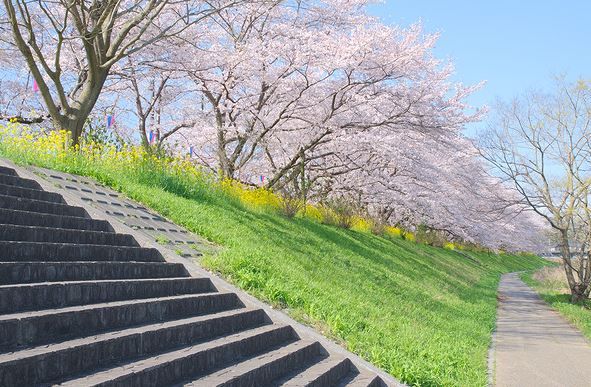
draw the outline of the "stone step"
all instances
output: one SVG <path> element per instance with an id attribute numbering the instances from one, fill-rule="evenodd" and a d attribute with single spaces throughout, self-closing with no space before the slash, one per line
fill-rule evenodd
<path id="1" fill-rule="evenodd" d="M 10 185 L 0 184 L 0 193 L 1 195 L 17 197 L 25 198 L 43 201 L 50 202 L 65 204 L 65 202 L 61 195 L 51 192 L 36 189 L 24 188 L 16 186 Z"/>
<path id="2" fill-rule="evenodd" d="M 6 352 L 21 348 L 34 346 L 86 336 L 106 331 L 169 320 L 209 314 L 237 308 L 243 306 L 235 293 L 217 293 L 195 294 L 147 299 L 121 301 L 56 309 L 0 315 L 0 352 Z"/>
<path id="3" fill-rule="evenodd" d="M 83 230 L 77 230 L 56 228 L 32 226 L 27 226 L 4 224 L 0 224 L 0 241 L 18 241 L 39 242 L 62 243 L 89 244 L 124 246 L 131 246 L 140 247 L 131 235 L 108 232 L 103 232 Z"/>
<path id="4" fill-rule="evenodd" d="M 124 361 L 129 362 L 142 357 L 151 356 L 167 351 L 200 343 L 217 337 L 255 328 L 267 324 L 266 315 L 263 310 L 242 308 L 208 315 L 170 321 L 101 334 L 0 355 L 0 385 L 36 385 L 60 380 Z"/>
<path id="5" fill-rule="evenodd" d="M 155 262 L 163 262 L 164 259 L 157 249 L 125 246 L 119 246 L 61 243 L 37 242 L 0 241 L 0 262 L 38 261 L 126 261 Z"/>
<path id="6" fill-rule="evenodd" d="M 349 359 L 338 356 L 325 357 L 325 356 L 318 359 L 309 367 L 293 375 L 276 382 L 273 385 L 287 387 L 313 387 L 334 386 L 347 377 L 352 371 L 353 366 Z"/>
<path id="7" fill-rule="evenodd" d="M 32 310 L 50 309 L 134 299 L 140 299 L 171 296 L 185 294 L 208 293 L 216 290 L 209 278 L 200 278 L 187 277 L 183 278 L 141 279 L 60 282 L 48 283 L 21 284 L 0 286 L 0 314 L 17 313 Z"/>
<path id="8" fill-rule="evenodd" d="M 66 381 L 60 386 L 160 386 L 173 384 L 185 379 L 209 373 L 217 369 L 222 368 L 237 361 L 242 358 L 260 354 L 280 345 L 284 345 L 297 339 L 295 333 L 290 326 L 280 325 L 267 325 L 262 327 L 234 334 L 200 344 L 161 354 L 132 363 L 122 364 L 115 367 Z"/>
<path id="9" fill-rule="evenodd" d="M 307 363 L 312 359 L 317 358 L 321 348 L 320 343 L 313 341 L 300 340 L 271 351 L 248 359 L 237 364 L 232 364 L 228 367 L 196 380 L 189 382 L 182 383 L 181 385 L 188 386 L 222 386 L 229 387 L 269 385 L 272 381 L 289 373 Z"/>
<path id="10" fill-rule="evenodd" d="M 107 221 L 100 220 L 51 214 L 45 214 L 27 211 L 0 208 L 0 223 L 28 226 L 33 226 L 82 230 L 111 232 L 113 230 Z"/>
<path id="11" fill-rule="evenodd" d="M 0 166 L 0 174 L 14 176 L 18 176 L 15 170 L 11 168 L 2 166 Z"/>
<path id="12" fill-rule="evenodd" d="M 0 285 L 46 282 L 123 279 L 156 278 L 179 277 L 189 277 L 188 273 L 182 264 L 178 263 L 152 262 L 74 262 L 0 262 Z"/>
<path id="13" fill-rule="evenodd" d="M 182 264 L 166 262 L 158 250 L 140 247 L 132 236 L 119 234 L 106 221 L 92 220 L 85 209 L 68 205 L 60 194 L 44 191 L 36 181 L 19 177 L 14 169 L 0 167 L 0 385 L 52 385 L 56 383 L 78 386 L 155 386 L 185 383 L 192 385 L 261 386 L 265 385 L 308 386 L 348 385 L 363 386 L 385 386 L 381 379 L 367 371 L 359 372 L 349 359 L 329 355 L 318 341 L 301 340 L 291 326 L 274 324 L 262 309 L 247 309 L 235 293 L 217 292 L 209 278 L 192 278 Z"/>
<path id="14" fill-rule="evenodd" d="M 71 206 L 64 204 L 50 202 L 25 198 L 14 197 L 12 196 L 0 195 L 0 208 L 48 214 L 78 217 L 83 218 L 89 217 L 86 212 L 82 207 Z"/>
<path id="15" fill-rule="evenodd" d="M 367 371 L 362 371 L 354 370 L 345 378 L 336 385 L 339 387 L 388 387 L 388 385 L 378 376 L 374 373 Z"/>
<path id="16" fill-rule="evenodd" d="M 16 175 L 0 174 L 0 184 L 9 185 L 25 188 L 40 190 L 43 190 L 40 184 L 34 180 L 22 178 Z"/>

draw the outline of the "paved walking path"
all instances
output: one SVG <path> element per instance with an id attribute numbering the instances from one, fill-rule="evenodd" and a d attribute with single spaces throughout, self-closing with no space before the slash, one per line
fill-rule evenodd
<path id="1" fill-rule="evenodd" d="M 498 311 L 497 330 L 495 337 L 495 376 L 496 386 L 503 387 L 509 386 L 530 387 L 555 386 L 566 387 L 591 386 L 591 346 L 581 333 L 570 325 L 557 313 L 549 308 L 532 289 L 520 280 L 518 274 L 513 273 L 503 276 L 499 289 L 500 302 Z"/>

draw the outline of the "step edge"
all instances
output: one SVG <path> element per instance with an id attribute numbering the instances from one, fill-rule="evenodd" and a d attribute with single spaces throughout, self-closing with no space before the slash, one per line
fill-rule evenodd
<path id="1" fill-rule="evenodd" d="M 164 301 L 188 298 L 224 297 L 225 296 L 234 295 L 238 299 L 235 293 L 229 292 L 221 292 L 214 291 L 210 292 L 204 293 L 185 294 L 172 296 L 125 300 L 114 301 L 103 303 L 69 306 L 67 307 L 23 312 L 17 313 L 4 314 L 0 315 L 0 324 L 9 322 L 15 320 L 17 321 L 30 318 L 37 318 L 45 316 L 57 315 L 75 312 L 79 309 L 83 308 L 84 310 L 95 309 L 99 309 L 124 306 L 132 304 L 137 304 L 139 300 L 142 303 L 155 303 Z"/>
<path id="2" fill-rule="evenodd" d="M 313 340 L 300 339 L 258 355 L 245 359 L 236 363 L 233 363 L 222 369 L 216 370 L 212 374 L 206 375 L 197 379 L 181 382 L 186 383 L 190 386 L 196 386 L 202 383 L 210 383 L 205 385 L 215 385 L 210 382 L 221 383 L 226 383 L 244 376 L 250 372 L 254 371 L 261 367 L 283 359 L 295 353 L 306 350 L 312 347 L 321 347 L 320 342 Z M 247 367 L 239 371 L 237 367 Z M 262 361 L 260 358 L 261 356 L 266 356 Z M 239 372 L 233 374 L 232 371 Z M 224 372 L 224 376 L 219 374 Z"/>
<path id="3" fill-rule="evenodd" d="M 117 233 L 118 232 L 108 231 L 85 230 L 83 229 L 72 229 L 57 227 L 37 226 L 25 225 L 9 223 L 2 223 L 0 220 L 0 227 L 9 227 L 23 229 L 31 229 L 54 232 L 55 231 L 64 232 L 85 233 L 98 234 L 118 236 L 122 236 L 126 237 L 133 238 L 133 236 L 129 234 Z M 77 217 L 73 217 L 73 218 L 81 219 Z M 81 218 L 84 219 L 89 219 L 87 218 Z"/>
<path id="4" fill-rule="evenodd" d="M 59 351 L 82 347 L 99 342 L 105 342 L 147 332 L 156 332 L 162 329 L 171 329 L 175 327 L 192 324 L 205 322 L 222 318 L 235 316 L 246 315 L 250 313 L 265 313 L 262 309 L 249 308 L 245 307 L 240 307 L 236 308 L 214 313 L 164 321 L 162 322 L 152 323 L 104 332 L 79 338 L 65 340 L 57 343 L 45 344 L 4 353 L 0 353 L 0 366 L 10 363 L 20 361 L 37 356 L 50 354 Z M 17 357 L 14 359 L 8 359 L 8 357 Z"/>
<path id="5" fill-rule="evenodd" d="M 145 278 L 117 279 L 95 280 L 63 281 L 49 282 L 51 281 L 30 283 L 14 284 L 0 285 L 0 291 L 6 289 L 34 287 L 41 287 L 77 285 L 104 284 L 115 283 L 113 284 L 122 283 L 143 283 L 156 282 L 179 281 L 201 282 L 206 281 L 210 281 L 210 279 L 206 277 L 149 277 Z"/>
<path id="6" fill-rule="evenodd" d="M 73 205 L 65 203 L 60 203 L 47 201 L 36 199 L 24 197 L 1 194 L 0 195 L 0 199 L 4 198 L 8 198 L 15 199 L 18 201 L 32 202 L 36 203 L 40 203 L 44 205 L 50 205 L 62 208 L 64 207 L 67 208 L 74 208 L 82 210 L 86 210 L 81 206 Z M 39 190 L 41 192 L 47 192 L 49 191 Z"/>
<path id="7" fill-rule="evenodd" d="M 142 370 L 158 366 L 165 367 L 167 364 L 179 359 L 227 345 L 237 343 L 243 340 L 276 331 L 287 329 L 293 330 L 289 325 L 279 324 L 268 324 L 261 327 L 250 329 L 237 333 L 223 336 L 214 340 L 162 353 L 155 356 L 147 357 L 131 363 L 120 364 L 113 368 L 103 369 L 91 374 L 87 374 L 82 377 L 65 381 L 61 385 L 79 385 L 78 383 L 90 378 L 102 380 L 115 379 L 124 377 L 128 375 L 137 373 Z M 141 364 L 148 363 L 152 359 L 159 359 L 159 364 Z"/>

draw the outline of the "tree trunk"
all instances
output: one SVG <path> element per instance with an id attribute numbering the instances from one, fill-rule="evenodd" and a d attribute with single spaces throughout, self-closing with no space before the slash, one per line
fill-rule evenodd
<path id="1" fill-rule="evenodd" d="M 71 145 L 74 146 L 79 144 L 80 140 L 88 114 L 84 119 L 78 119 L 65 117 L 56 124 L 60 127 L 56 128 L 60 130 L 65 130 L 69 132 L 72 143 Z"/>
<path id="2" fill-rule="evenodd" d="M 234 178 L 235 170 L 235 166 L 228 157 L 226 151 L 226 147 L 223 134 L 218 130 L 218 137 L 217 152 L 219 167 L 219 175 L 220 179 L 230 179 Z"/>
<path id="3" fill-rule="evenodd" d="M 55 129 L 62 130 L 67 130 L 71 134 L 72 145 L 78 145 L 85 125 L 100 95 L 108 75 L 108 69 L 96 70 L 90 74 L 80 93 L 75 98 L 71 103 L 69 108 L 59 112 L 59 117 L 52 116 L 54 122 L 58 127 Z"/>
<path id="4" fill-rule="evenodd" d="M 576 279 L 573 272 L 572 265 L 571 253 L 568 234 L 566 230 L 561 231 L 561 239 L 560 241 L 562 258 L 566 276 L 571 294 L 571 302 L 579 302 L 581 297 L 585 289 L 581 289 L 581 285 Z"/>
<path id="5" fill-rule="evenodd" d="M 583 301 L 587 299 L 589 294 L 588 290 L 589 286 L 584 284 L 575 284 L 571 289 L 571 302 L 574 303 L 578 303 Z"/>

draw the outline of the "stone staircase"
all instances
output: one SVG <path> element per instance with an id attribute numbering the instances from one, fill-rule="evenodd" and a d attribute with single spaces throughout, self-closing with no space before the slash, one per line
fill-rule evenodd
<path id="1" fill-rule="evenodd" d="M 133 236 L 116 233 L 108 221 L 91 219 L 85 208 L 68 205 L 60 194 L 44 191 L 37 181 L 19 177 L 14 169 L 0 166 L 0 386 L 53 385 L 90 386 L 162 386 L 168 385 L 231 386 L 387 386 L 382 378 L 370 370 L 358 366 L 347 356 L 328 351 L 321 342 L 300 336 L 291 324 L 274 323 L 263 309 L 246 305 L 235 292 L 219 292 L 209 278 L 193 278 L 182 263 L 167 263 L 158 249 L 140 247 Z"/>

